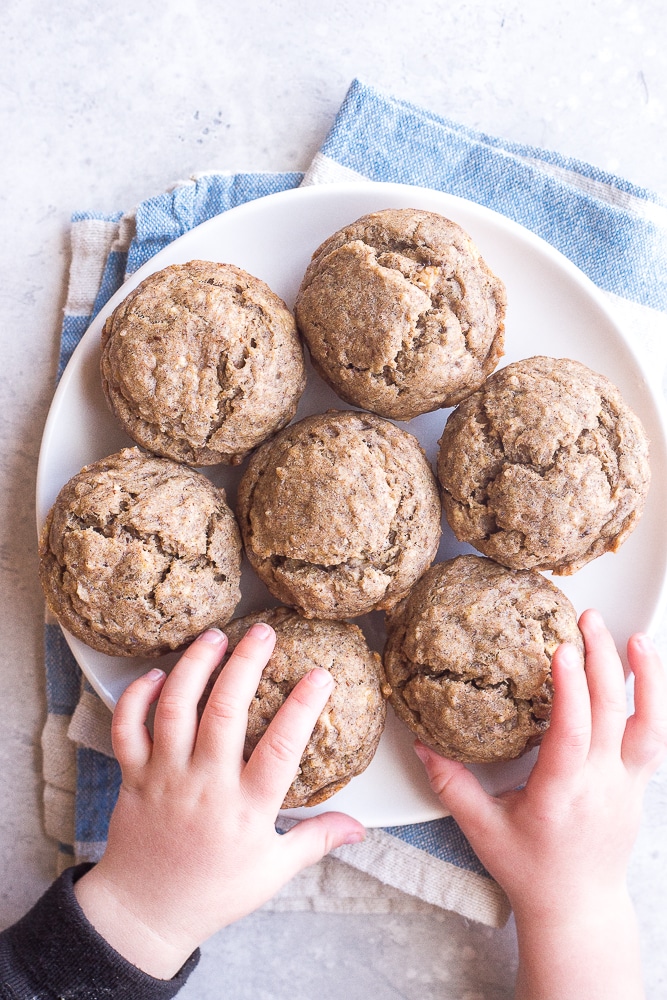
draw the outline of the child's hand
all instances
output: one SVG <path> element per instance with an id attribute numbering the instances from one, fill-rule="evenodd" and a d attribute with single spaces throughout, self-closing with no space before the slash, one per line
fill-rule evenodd
<path id="1" fill-rule="evenodd" d="M 111 821 L 107 848 L 101 861 L 75 884 L 76 897 L 90 921 L 112 946 L 132 963 L 157 978 L 172 978 L 193 950 L 218 929 L 258 908 L 295 874 L 341 844 L 363 840 L 363 826 L 341 813 L 325 813 L 302 822 L 284 835 L 276 834 L 274 822 L 316 721 L 332 691 L 332 677 L 325 671 L 317 668 L 300 680 L 246 764 L 243 758 L 247 711 L 276 640 L 272 628 L 256 624 L 238 645 L 217 680 L 199 721 L 197 706 L 209 678 L 226 650 L 226 639 L 218 630 L 209 630 L 189 647 L 167 678 L 153 670 L 130 685 L 117 704 L 112 726 L 113 745 L 124 775 L 121 790 Z M 145 725 L 149 707 L 158 698 L 152 740 Z"/>
<path id="2" fill-rule="evenodd" d="M 542 997 L 641 997 L 633 915 L 626 889 L 626 866 L 639 827 L 642 798 L 647 781 L 662 761 L 667 749 L 667 689 L 662 665 L 649 638 L 636 634 L 628 642 L 628 659 L 635 676 L 635 714 L 627 720 L 624 671 L 611 637 L 597 611 L 587 611 L 579 620 L 586 651 L 585 672 L 575 648 L 562 645 L 553 657 L 554 698 L 550 729 L 546 732 L 535 767 L 523 789 L 496 797 L 489 796 L 463 764 L 442 759 L 419 743 L 415 749 L 425 764 L 433 788 L 459 824 L 485 866 L 507 892 L 515 912 L 520 942 L 519 996 Z M 579 951 L 592 979 L 572 979 L 577 973 Z M 540 961 L 546 962 L 553 981 L 541 977 Z M 619 970 L 618 961 L 629 957 L 634 970 L 627 979 L 628 962 Z M 600 933 L 602 952 L 596 955 L 596 935 Z"/>

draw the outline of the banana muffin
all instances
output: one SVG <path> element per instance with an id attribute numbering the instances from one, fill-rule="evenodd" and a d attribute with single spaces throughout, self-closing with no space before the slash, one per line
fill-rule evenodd
<path id="1" fill-rule="evenodd" d="M 225 493 L 199 472 L 166 459 L 146 455 L 132 447 L 85 467 L 63 487 L 48 515 L 40 540 L 40 577 L 48 605 L 62 626 L 92 648 L 114 656 L 158 655 L 185 645 L 211 624 L 230 619 L 240 598 L 241 541 L 234 515 L 226 503 Z"/>
<path id="2" fill-rule="evenodd" d="M 412 591 L 387 618 L 388 638 L 383 658 L 387 681 L 391 687 L 390 701 L 397 714 L 422 741 L 446 757 L 469 763 L 487 763 L 514 759 L 538 744 L 549 725 L 552 699 L 551 658 L 559 643 L 567 641 L 584 653 L 574 608 L 566 596 L 553 584 L 536 571 L 511 571 L 490 560 L 479 556 L 462 556 L 431 566 Z"/>
<path id="3" fill-rule="evenodd" d="M 328 411 L 292 424 L 253 454 L 238 489 L 237 512 L 247 555 L 257 573 L 277 600 L 296 607 L 307 617 L 338 619 L 361 616 L 371 610 L 389 608 L 404 595 L 435 558 L 441 531 L 441 511 L 437 483 L 418 441 L 411 434 L 372 414 L 355 411 Z"/>
<path id="4" fill-rule="evenodd" d="M 247 760 L 276 713 L 298 681 L 313 668 L 320 667 L 331 672 L 335 685 L 326 705 L 315 726 L 301 760 L 299 770 L 283 802 L 283 809 L 315 805 L 327 799 L 346 785 L 350 779 L 364 771 L 374 756 L 385 724 L 386 703 L 383 691 L 384 677 L 380 656 L 370 651 L 360 629 L 350 623 L 305 619 L 292 609 L 277 607 L 233 620 L 226 628 L 230 653 L 250 626 L 261 621 L 271 625 L 276 633 L 276 646 L 262 674 L 258 689 L 249 710 L 245 754 Z"/>
<path id="5" fill-rule="evenodd" d="M 196 260 L 168 267 L 145 278 L 112 313 L 102 330 L 101 383 L 110 409 L 133 440 L 154 453 L 197 466 L 239 463 L 246 454 L 292 419 L 306 382 L 303 352 L 292 315 L 284 303 L 265 283 L 233 265 Z"/>
<path id="6" fill-rule="evenodd" d="M 490 271 L 468 234 L 456 223 L 436 213 L 413 209 L 390 209 L 366 215 L 332 235 L 315 252 L 301 284 L 295 307 L 296 322 L 308 345 L 315 368 L 344 400 L 386 417 L 407 420 L 419 414 L 455 404 L 481 385 L 503 354 L 506 297 L 503 283 Z"/>
<path id="7" fill-rule="evenodd" d="M 507 567 L 548 569 L 559 575 L 570 575 L 601 554 L 617 550 L 633 529 L 642 513 L 650 481 L 647 439 L 639 418 L 626 405 L 618 389 L 606 378 L 574 360 L 534 357 L 508 365 L 491 376 L 479 390 L 461 403 L 448 419 L 440 443 L 438 469 L 446 517 L 456 536 Z"/>

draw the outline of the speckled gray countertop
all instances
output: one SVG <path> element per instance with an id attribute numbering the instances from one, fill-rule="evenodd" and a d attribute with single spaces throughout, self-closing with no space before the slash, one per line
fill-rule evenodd
<path id="1" fill-rule="evenodd" d="M 53 845 L 42 832 L 39 735 L 45 712 L 41 643 L 42 599 L 37 580 L 33 497 L 39 442 L 52 391 L 68 263 L 68 219 L 76 208 L 110 212 L 130 206 L 196 171 L 211 169 L 303 170 L 322 142 L 353 76 L 475 128 L 575 156 L 667 195 L 667 8 L 661 0 L 562 0 L 557 5 L 530 0 L 477 0 L 457 5 L 359 0 L 320 5 L 299 0 L 190 0 L 155 0 L 49 3 L 44 0 L 5 0 L 0 45 L 0 114 L 3 238 L 0 246 L 2 367 L 0 380 L 2 637 L 0 676 L 0 927 L 20 917 L 53 877 Z M 253 915 L 206 944 L 201 965 L 181 995 L 185 998 L 364 1000 L 436 1000 L 499 1000 L 511 997 L 516 955 L 512 924 L 497 932 L 436 911 L 417 916 L 292 913 Z M 631 864 L 631 890 L 640 916 L 648 1000 L 667 996 L 667 768 L 649 786 L 643 827 Z"/>

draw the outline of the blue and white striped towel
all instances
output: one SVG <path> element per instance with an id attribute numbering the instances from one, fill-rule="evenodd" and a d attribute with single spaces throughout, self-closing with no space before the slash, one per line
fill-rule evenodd
<path id="1" fill-rule="evenodd" d="M 135 212 L 110 216 L 76 214 L 73 219 L 70 282 L 62 333 L 59 376 L 93 316 L 127 276 L 168 243 L 201 222 L 249 200 L 304 184 L 365 180 L 399 182 L 441 190 L 474 201 L 505 214 L 557 247 L 607 293 L 620 321 L 654 371 L 664 371 L 667 358 L 667 202 L 656 195 L 587 165 L 543 150 L 521 146 L 475 132 L 354 81 L 329 134 L 306 174 L 202 174 L 140 204 Z M 482 867 L 451 817 L 427 823 L 370 832 L 365 844 L 346 847 L 295 879 L 270 906 L 275 909 L 308 909 L 350 911 L 410 910 L 434 904 L 496 927 L 503 924 L 509 912 L 506 897 Z M 48 717 L 43 736 L 46 828 L 60 844 L 60 865 L 100 857 L 119 783 L 119 769 L 110 751 L 109 712 L 84 681 L 56 623 L 48 622 L 45 641 Z"/>

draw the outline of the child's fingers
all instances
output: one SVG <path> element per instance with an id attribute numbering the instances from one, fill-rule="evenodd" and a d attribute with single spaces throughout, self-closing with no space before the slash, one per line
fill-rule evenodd
<path id="1" fill-rule="evenodd" d="M 584 638 L 586 654 L 586 674 L 590 696 L 592 725 L 590 754 L 606 757 L 610 754 L 619 754 L 627 717 L 627 708 L 624 671 L 614 642 L 599 613 L 593 609 L 582 613 L 579 623 Z"/>
<path id="2" fill-rule="evenodd" d="M 145 724 L 151 704 L 158 698 L 166 677 L 164 671 L 154 668 L 130 684 L 120 697 L 113 714 L 111 728 L 112 745 L 126 780 L 130 778 L 131 772 L 143 768 L 150 758 L 153 744 Z"/>
<path id="3" fill-rule="evenodd" d="M 258 808 L 277 814 L 288 789 L 297 773 L 302 755 L 318 718 L 325 706 L 333 686 L 333 679 L 326 669 L 315 668 L 303 677 L 293 689 L 274 717 L 252 754 L 243 771 L 242 782 L 246 793 Z"/>
<path id="4" fill-rule="evenodd" d="M 190 759 L 195 743 L 198 722 L 197 706 L 211 673 L 219 663 L 226 649 L 227 639 L 220 630 L 211 628 L 198 637 L 186 650 L 175 665 L 166 681 L 156 708 L 153 730 L 154 734 L 154 752 L 167 766 L 184 763 Z"/>
<path id="5" fill-rule="evenodd" d="M 195 761 L 215 766 L 216 771 L 232 771 L 238 775 L 241 769 L 244 744 L 248 719 L 248 708 L 256 691 L 264 668 L 268 662 L 273 651 L 276 638 L 274 630 L 264 623 L 257 623 L 251 627 L 235 648 L 217 679 L 204 708 L 200 722 L 195 751 Z"/>
<path id="6" fill-rule="evenodd" d="M 461 763 L 440 756 L 418 740 L 413 748 L 424 765 L 431 787 L 443 805 L 452 815 L 465 834 L 472 840 L 492 823 L 496 813 L 494 800 L 482 787 L 477 778 Z"/>
<path id="7" fill-rule="evenodd" d="M 285 834 L 281 836 L 281 846 L 284 850 L 286 869 L 284 873 L 290 879 L 300 871 L 318 861 L 332 850 L 345 844 L 352 844 L 362 842 L 365 836 L 365 829 L 360 823 L 348 815 L 337 812 L 327 812 L 300 822 Z"/>
<path id="8" fill-rule="evenodd" d="M 529 780 L 534 784 L 544 778 L 551 780 L 567 778 L 579 771 L 586 761 L 589 752 L 591 733 L 591 709 L 586 676 L 579 652 L 574 646 L 566 643 L 559 646 L 552 657 L 552 674 L 554 689 L 550 725 L 542 741 L 537 762 Z"/>
<path id="9" fill-rule="evenodd" d="M 635 714 L 628 720 L 622 746 L 622 759 L 627 767 L 638 770 L 648 770 L 650 774 L 660 764 L 667 750 L 667 681 L 664 668 L 655 647 L 648 636 L 636 634 L 628 641 L 628 660 L 635 676 L 634 700 L 635 704 Z"/>

